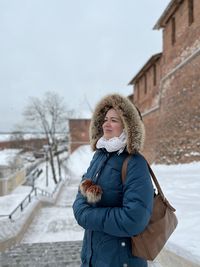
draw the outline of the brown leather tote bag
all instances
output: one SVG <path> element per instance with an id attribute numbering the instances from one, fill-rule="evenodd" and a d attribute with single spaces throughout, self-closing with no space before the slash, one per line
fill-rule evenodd
<path id="1" fill-rule="evenodd" d="M 155 175 L 152 170 L 150 166 L 147 162 L 150 173 L 155 185 L 157 189 L 157 193 L 154 197 L 153 208 L 152 214 L 149 222 L 144 231 L 137 235 L 131 237 L 132 249 L 132 253 L 133 255 L 150 261 L 154 260 L 159 253 L 162 249 L 172 233 L 173 233 L 178 223 L 177 218 L 175 214 L 175 209 L 173 208 L 165 197 L 157 180 Z M 128 161 L 130 157 L 129 155 L 124 161 L 122 167 L 122 179 L 123 183 L 125 183 L 127 167 Z"/>

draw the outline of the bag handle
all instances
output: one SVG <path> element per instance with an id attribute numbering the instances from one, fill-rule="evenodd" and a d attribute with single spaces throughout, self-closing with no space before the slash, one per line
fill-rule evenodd
<path id="1" fill-rule="evenodd" d="M 145 160 L 147 164 L 149 171 L 156 187 L 160 196 L 161 196 L 163 200 L 169 208 L 173 211 L 175 211 L 175 210 L 168 201 L 165 196 L 155 175 L 148 162 L 144 157 L 143 154 L 142 156 Z M 127 170 L 128 162 L 132 155 L 128 155 L 130 156 L 127 156 L 123 163 L 122 168 L 122 182 L 125 183 L 126 175 Z"/>

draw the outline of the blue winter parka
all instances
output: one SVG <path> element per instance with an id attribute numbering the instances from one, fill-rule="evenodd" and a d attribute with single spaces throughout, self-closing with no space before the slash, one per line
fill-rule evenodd
<path id="1" fill-rule="evenodd" d="M 102 188 L 103 192 L 101 200 L 95 204 L 89 204 L 84 196 L 79 191 L 74 202 L 73 207 L 74 215 L 79 225 L 83 227 L 85 231 L 81 255 L 82 267 L 147 267 L 147 261 L 131 255 L 131 241 L 130 237 L 143 231 L 149 221 L 151 215 L 153 203 L 153 196 L 154 192 L 147 164 L 141 154 L 137 153 L 132 155 L 128 162 L 125 184 L 122 183 L 121 172 L 123 162 L 128 155 L 126 151 L 118 155 L 116 152 L 109 153 L 104 149 L 98 149 L 95 153 L 88 169 L 82 179 L 91 179 Z"/>

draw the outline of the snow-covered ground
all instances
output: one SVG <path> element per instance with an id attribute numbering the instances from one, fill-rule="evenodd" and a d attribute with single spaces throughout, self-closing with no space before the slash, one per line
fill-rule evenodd
<path id="1" fill-rule="evenodd" d="M 170 238 L 166 246 L 171 250 L 181 254 L 180 248 L 184 248 L 185 251 L 189 251 L 196 258 L 200 259 L 200 192 L 200 162 L 192 162 L 194 163 L 185 164 L 171 165 L 167 166 L 163 165 L 153 165 L 152 167 L 167 198 L 170 202 L 176 209 L 176 214 L 178 218 L 178 224 L 177 228 Z"/>
<path id="2" fill-rule="evenodd" d="M 5 165 L 5 166 L 9 165 L 9 162 L 22 150 L 20 149 L 3 149 L 5 150 L 0 150 L 0 165 Z"/>
<path id="3" fill-rule="evenodd" d="M 4 216 L 5 215 L 9 215 L 23 200 L 31 191 L 32 190 L 32 186 L 27 186 L 21 185 L 23 186 L 19 186 L 14 190 L 13 190 L 11 194 L 3 196 L 0 196 L 0 218 Z M 38 170 L 42 170 L 42 172 L 40 176 L 35 180 L 34 186 L 44 190 L 49 193 L 51 194 L 54 190 L 55 188 L 55 184 L 52 177 L 52 173 L 51 171 L 50 164 L 46 165 L 46 161 L 37 166 Z M 0 157 L 3 158 L 1 159 L 5 158 L 5 164 L 7 164 L 7 161 L 10 160 L 15 153 L 14 152 L 10 153 L 8 152 L 11 150 L 6 149 L 1 151 L 0 152 L 5 152 L 5 156 Z M 67 158 L 69 152 L 65 152 L 60 155 L 60 160 Z M 66 173 L 64 169 L 62 167 L 61 171 L 62 179 L 66 179 Z M 56 175 L 57 179 L 59 179 L 58 168 L 56 168 Z M 55 166 L 57 166 L 57 163 L 55 159 Z"/>
<path id="4" fill-rule="evenodd" d="M 189 164 L 169 165 L 153 165 L 152 167 L 166 196 L 172 205 L 176 208 L 176 212 L 179 222 L 177 229 L 170 238 L 166 246 L 170 249 L 175 250 L 178 254 L 182 254 L 188 251 L 189 255 L 196 259 L 200 260 L 200 244 L 199 240 L 200 234 L 200 168 L 200 162 L 194 162 Z M 39 217 L 35 218 L 35 227 L 32 231 L 24 240 L 24 242 L 40 242 L 72 240 L 82 239 L 83 232 L 76 224 L 74 220 L 71 205 L 75 197 L 77 188 L 82 175 L 86 171 L 93 154 L 88 146 L 82 146 L 71 155 L 67 162 L 67 166 L 69 174 L 69 182 L 64 188 L 61 195 L 61 198 L 54 207 L 48 207 L 41 210 Z M 13 202 L 12 195 L 10 195 L 10 201 L 9 196 L 0 198 L 0 215 L 3 209 L 6 209 L 5 205 L 7 204 L 10 210 L 9 201 Z M 45 169 L 42 177 L 41 174 L 41 180 L 38 180 L 37 186 L 45 186 Z M 15 193 L 15 202 L 22 198 Z M 185 249 L 182 252 L 181 248 Z"/>

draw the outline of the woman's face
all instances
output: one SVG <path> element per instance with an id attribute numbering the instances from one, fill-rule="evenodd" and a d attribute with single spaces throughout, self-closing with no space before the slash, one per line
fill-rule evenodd
<path id="1" fill-rule="evenodd" d="M 123 130 L 123 124 L 120 117 L 116 111 L 114 110 L 116 109 L 111 108 L 106 114 L 105 119 L 104 117 L 104 122 L 102 126 L 103 130 L 103 137 L 107 139 L 110 139 L 114 137 L 119 137 L 121 134 Z"/>

